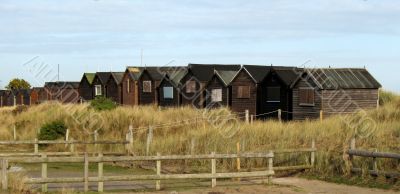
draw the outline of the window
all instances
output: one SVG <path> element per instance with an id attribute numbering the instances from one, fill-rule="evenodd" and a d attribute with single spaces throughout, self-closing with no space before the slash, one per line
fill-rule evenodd
<path id="1" fill-rule="evenodd" d="M 195 93 L 196 91 L 196 82 L 194 81 L 187 81 L 186 84 L 186 93 Z"/>
<path id="2" fill-rule="evenodd" d="M 214 102 L 221 102 L 222 100 L 222 89 L 212 89 L 211 94 L 211 101 Z"/>
<path id="3" fill-rule="evenodd" d="M 130 79 L 128 79 L 127 82 L 127 93 L 130 93 Z"/>
<path id="4" fill-rule="evenodd" d="M 315 89 L 313 88 L 300 88 L 299 91 L 299 104 L 302 106 L 314 106 L 315 104 Z"/>
<path id="5" fill-rule="evenodd" d="M 100 85 L 95 85 L 95 96 L 98 96 L 102 95 L 102 86 Z"/>
<path id="6" fill-rule="evenodd" d="M 267 102 L 280 102 L 281 94 L 280 95 L 281 89 L 280 87 L 267 87 Z"/>
<path id="7" fill-rule="evenodd" d="M 173 87 L 163 87 L 163 91 L 164 99 L 173 99 L 173 94 L 174 96 L 173 91 Z"/>
<path id="8" fill-rule="evenodd" d="M 143 92 L 147 93 L 151 93 L 152 91 L 152 82 L 150 81 L 143 81 Z"/>
<path id="9" fill-rule="evenodd" d="M 237 94 L 237 98 L 250 98 L 250 86 L 238 86 L 237 91 L 238 89 Z"/>

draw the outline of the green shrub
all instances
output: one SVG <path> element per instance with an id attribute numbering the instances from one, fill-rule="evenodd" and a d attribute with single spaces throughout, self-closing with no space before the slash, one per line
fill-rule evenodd
<path id="1" fill-rule="evenodd" d="M 111 110 L 116 108 L 117 106 L 112 100 L 104 97 L 96 97 L 95 99 L 91 101 L 90 106 L 96 110 L 100 111 L 105 110 Z"/>
<path id="2" fill-rule="evenodd" d="M 62 121 L 52 121 L 54 122 L 47 123 L 40 128 L 40 130 L 38 138 L 40 140 L 55 140 L 64 137 L 66 133 L 67 128 L 64 122 Z"/>

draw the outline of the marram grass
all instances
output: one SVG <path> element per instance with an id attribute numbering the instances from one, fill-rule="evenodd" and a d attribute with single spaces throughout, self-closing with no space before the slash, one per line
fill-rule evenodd
<path id="1" fill-rule="evenodd" d="M 31 140 L 35 138 L 38 130 L 44 123 L 56 120 L 63 120 L 69 128 L 74 139 L 81 140 L 92 140 L 94 131 L 98 130 L 100 140 L 124 140 L 130 124 L 134 129 L 134 145 L 133 154 L 138 155 L 145 155 L 147 135 L 149 126 L 154 126 L 153 135 L 150 151 L 152 155 L 158 152 L 162 154 L 202 154 L 214 151 L 218 153 L 236 153 L 236 143 L 240 142 L 242 152 L 267 152 L 268 150 L 298 148 L 307 148 L 311 146 L 311 141 L 315 138 L 317 150 L 316 167 L 311 172 L 322 176 L 337 175 L 345 175 L 348 171 L 348 158 L 345 152 L 349 147 L 350 140 L 354 135 L 358 136 L 356 144 L 357 148 L 400 153 L 400 101 L 397 97 L 378 109 L 362 112 L 352 115 L 341 115 L 329 117 L 321 122 L 317 120 L 297 121 L 280 123 L 274 120 L 268 121 L 256 121 L 251 125 L 245 123 L 241 120 L 237 121 L 227 116 L 231 113 L 226 109 L 211 110 L 206 112 L 188 107 L 160 109 L 153 106 L 131 107 L 119 107 L 115 110 L 99 112 L 90 109 L 87 104 L 79 105 L 64 105 L 57 103 L 47 103 L 31 107 L 26 111 L 14 116 L 11 108 L 0 108 L 0 140 L 11 140 L 13 136 L 13 126 L 16 125 L 17 139 L 22 140 Z M 293 154 L 284 156 L 276 156 L 275 165 L 294 165 L 306 162 L 307 156 L 303 154 Z M 399 170 L 398 161 L 381 159 L 378 163 L 378 168 L 382 170 Z M 259 167 L 266 162 L 262 160 L 249 160 L 242 163 L 247 167 Z M 371 167 L 371 160 L 356 158 L 355 164 L 360 167 Z M 104 151 L 124 151 L 124 146 L 103 146 Z M 52 150 L 65 151 L 65 147 L 63 145 L 46 148 Z M 226 168 L 234 168 L 233 161 L 222 162 Z M 213 124 L 203 117 L 210 119 L 220 118 Z M 80 145 L 77 149 L 84 149 Z M 242 117 L 242 114 L 235 117 Z"/>

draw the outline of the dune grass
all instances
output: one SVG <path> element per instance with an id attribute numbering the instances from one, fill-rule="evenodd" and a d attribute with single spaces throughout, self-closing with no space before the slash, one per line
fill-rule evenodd
<path id="1" fill-rule="evenodd" d="M 150 154 L 155 154 L 159 152 L 163 154 L 202 154 L 214 151 L 218 153 L 236 153 L 236 143 L 240 141 L 242 152 L 263 152 L 276 149 L 301 148 L 311 147 L 311 139 L 315 139 L 318 150 L 315 168 L 308 173 L 321 177 L 338 176 L 348 176 L 348 158 L 345 152 L 349 147 L 350 138 L 357 136 L 357 148 L 400 153 L 400 97 L 383 94 L 385 100 L 381 100 L 382 106 L 378 109 L 357 112 L 358 114 L 330 116 L 323 121 L 313 120 L 286 122 L 281 123 L 275 120 L 265 121 L 256 121 L 251 125 L 242 121 L 243 114 L 234 115 L 227 109 L 220 109 L 207 111 L 194 109 L 190 107 L 160 109 L 153 106 L 129 107 L 119 107 L 113 110 L 99 112 L 90 108 L 88 104 L 78 105 L 64 105 L 52 102 L 30 107 L 29 109 L 16 115 L 12 114 L 12 108 L 0 108 L 0 139 L 5 140 L 11 140 L 13 136 L 12 130 L 14 124 L 17 130 L 17 138 L 21 140 L 31 140 L 36 137 L 38 129 L 47 122 L 58 120 L 63 120 L 71 131 L 72 138 L 80 140 L 92 140 L 92 133 L 97 130 L 102 140 L 124 140 L 130 124 L 134 129 L 134 143 L 133 154 L 138 155 L 145 155 L 147 134 L 150 125 L 154 128 Z M 276 165 L 294 165 L 306 162 L 306 156 L 299 154 L 292 155 L 278 156 L 275 161 Z M 378 168 L 384 170 L 399 170 L 398 161 L 379 159 Z M 242 163 L 249 168 L 262 166 L 266 161 L 261 160 L 247 160 Z M 366 159 L 356 158 L 355 162 L 357 166 L 366 168 L 371 167 L 373 161 Z M 104 151 L 124 151 L 123 146 L 103 146 Z M 225 161 L 220 163 L 227 169 L 234 169 L 234 161 Z M 61 151 L 66 148 L 63 145 L 46 148 Z M 201 166 L 208 163 L 191 163 Z"/>

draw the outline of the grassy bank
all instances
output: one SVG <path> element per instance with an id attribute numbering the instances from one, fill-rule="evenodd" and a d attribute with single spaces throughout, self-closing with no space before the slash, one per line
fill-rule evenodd
<path id="1" fill-rule="evenodd" d="M 35 138 L 38 130 L 44 123 L 56 120 L 63 120 L 69 128 L 74 139 L 89 140 L 94 130 L 99 130 L 100 139 L 111 140 L 124 139 L 130 125 L 134 126 L 134 155 L 145 155 L 147 134 L 149 126 L 153 126 L 154 130 L 150 152 L 154 154 L 158 152 L 165 154 L 208 153 L 215 151 L 219 153 L 236 153 L 236 142 L 241 142 L 243 152 L 265 152 L 272 149 L 310 147 L 312 139 L 315 139 L 318 150 L 316 164 L 316 168 L 309 173 L 318 177 L 347 176 L 348 169 L 347 156 L 343 153 L 348 148 L 351 137 L 357 136 L 357 147 L 359 148 L 400 153 L 400 99 L 395 95 L 388 95 L 384 93 L 383 105 L 378 109 L 347 115 L 340 115 L 327 118 L 322 122 L 314 120 L 282 123 L 275 121 L 255 121 L 252 125 L 244 123 L 240 118 L 244 115 L 233 115 L 226 109 L 207 111 L 193 109 L 189 107 L 165 109 L 161 110 L 153 106 L 141 107 L 122 107 L 109 111 L 97 112 L 89 108 L 89 105 L 64 105 L 56 103 L 48 103 L 28 108 L 28 110 L 17 113 L 11 108 L 0 108 L 0 139 L 5 140 L 11 140 L 13 136 L 12 129 L 15 124 L 18 139 L 31 140 Z M 291 155 L 278 157 L 275 163 L 281 165 L 294 165 L 305 161 L 304 155 Z M 398 161 L 392 160 L 379 160 L 378 169 L 399 169 Z M 371 167 L 372 160 L 356 158 L 356 165 L 362 167 Z M 260 166 L 266 161 L 249 160 L 243 163 L 249 168 Z M 123 151 L 123 146 L 115 147 L 107 146 L 103 148 L 108 151 Z M 221 164 L 228 169 L 233 169 L 234 162 L 226 161 Z M 64 150 L 64 146 L 47 148 L 54 150 Z M 194 163 L 201 166 L 206 163 Z"/>

